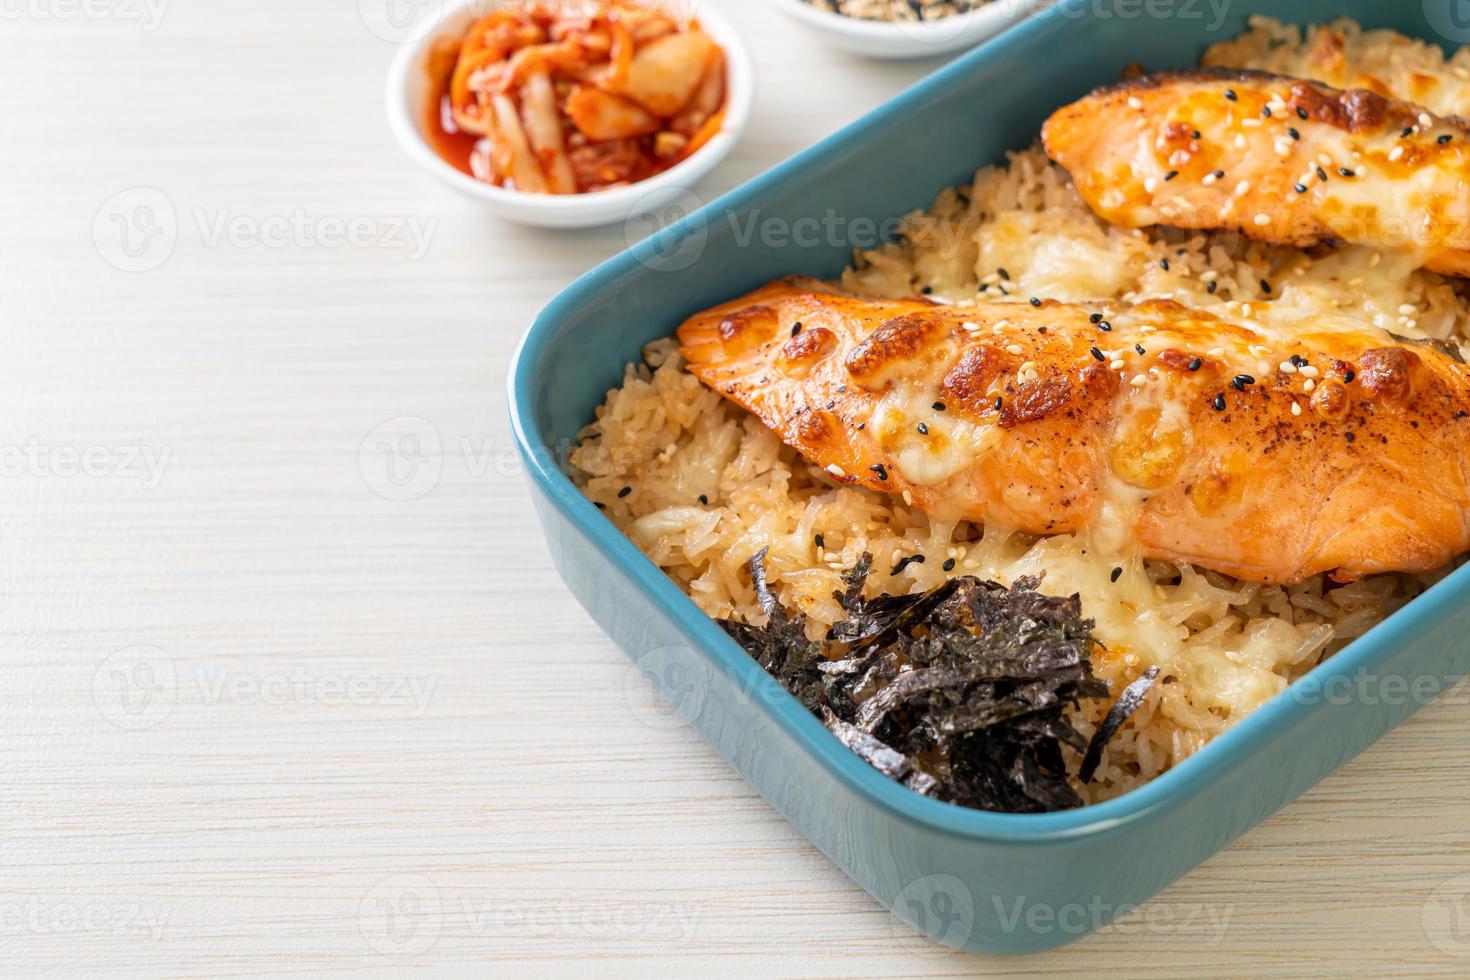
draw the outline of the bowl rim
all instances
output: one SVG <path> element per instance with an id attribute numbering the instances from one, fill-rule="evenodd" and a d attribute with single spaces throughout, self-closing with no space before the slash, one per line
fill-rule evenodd
<path id="1" fill-rule="evenodd" d="M 884 776 L 848 749 L 822 723 L 777 683 L 574 486 L 556 463 L 556 455 L 537 422 L 533 408 L 538 375 L 546 361 L 547 350 L 568 316 L 586 305 L 588 297 L 653 261 L 715 214 L 740 211 L 815 164 L 850 151 L 865 130 L 907 116 L 989 56 L 992 44 L 1056 28 L 1060 5 L 1031 18 L 946 65 L 826 139 L 729 192 L 702 209 L 592 269 L 561 292 L 536 317 L 512 356 L 506 388 L 513 434 L 529 480 L 550 500 L 562 517 L 630 579 L 681 633 L 690 646 L 747 691 L 762 683 L 775 685 L 775 697 L 754 699 L 766 716 L 848 791 L 902 821 L 957 839 L 994 843 L 1034 845 L 1106 835 L 1184 805 L 1228 768 L 1235 768 L 1278 743 L 1330 705 L 1320 698 L 1313 703 L 1293 697 L 1341 678 L 1350 682 L 1406 644 L 1424 623 L 1447 618 L 1470 597 L 1470 562 L 1453 571 L 1412 601 L 1412 610 L 1399 610 L 1230 727 L 1197 752 L 1154 779 L 1111 800 L 1070 810 L 1036 814 L 999 813 L 961 807 L 923 796 Z"/>
<path id="2" fill-rule="evenodd" d="M 389 69 L 384 92 L 389 127 L 397 143 L 415 163 L 454 189 L 505 209 L 571 219 L 588 212 L 625 212 L 631 216 L 652 194 L 687 191 L 732 151 L 747 129 L 755 99 L 756 77 L 750 50 L 734 25 L 718 10 L 701 6 L 696 19 L 715 28 L 710 32 L 727 56 L 727 87 L 724 126 L 706 144 L 680 163 L 651 177 L 623 187 L 571 195 L 532 194 L 488 184 L 460 171 L 437 153 L 422 134 L 417 112 L 408 105 L 409 75 L 418 68 L 427 49 L 436 39 L 455 32 L 449 25 L 468 12 L 473 18 L 509 0 L 448 0 L 435 14 L 417 25 L 395 55 Z M 677 0 L 648 0 L 659 5 Z"/>
<path id="3" fill-rule="evenodd" d="M 803 0 L 767 0 L 774 6 L 796 19 L 817 28 L 850 37 L 884 42 L 931 46 L 938 54 L 947 40 L 958 44 L 960 39 L 1028 8 L 1031 14 L 1040 13 L 1055 0 L 993 0 L 984 7 L 932 22 L 901 23 L 862 19 L 818 8 Z"/>

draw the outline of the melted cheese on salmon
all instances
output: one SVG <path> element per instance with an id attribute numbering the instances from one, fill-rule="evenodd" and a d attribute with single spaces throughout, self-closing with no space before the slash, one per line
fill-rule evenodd
<path id="1" fill-rule="evenodd" d="M 1259 582 L 1292 582 L 1329 570 L 1345 581 L 1379 571 L 1433 571 L 1470 546 L 1470 471 L 1463 449 L 1470 427 L 1470 371 L 1453 356 L 1429 343 L 1403 342 L 1358 320 L 1323 317 L 1301 320 L 1268 310 L 1191 310 L 1170 301 L 1092 306 L 1044 301 L 941 307 L 923 300 L 875 301 L 840 295 L 810 281 L 785 280 L 694 317 L 677 331 L 689 369 L 707 385 L 748 409 L 835 480 L 903 496 L 940 520 L 974 520 L 1033 533 L 1087 532 L 1097 548 L 1113 553 L 1184 561 Z"/>
<path id="2" fill-rule="evenodd" d="M 1332 240 L 1406 252 L 1433 271 L 1470 276 L 1470 127 L 1458 117 L 1439 117 L 1418 106 L 1361 89 L 1343 92 L 1317 83 L 1248 71 L 1202 69 L 1145 76 L 1107 87 L 1053 113 L 1042 130 L 1047 154 L 1069 172 L 1084 200 L 1102 219 L 1128 227 L 1164 225 L 1195 229 L 1230 229 L 1254 240 L 1305 247 Z"/>

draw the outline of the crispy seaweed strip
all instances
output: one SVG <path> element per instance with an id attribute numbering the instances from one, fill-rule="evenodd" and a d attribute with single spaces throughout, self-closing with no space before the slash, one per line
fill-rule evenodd
<path id="1" fill-rule="evenodd" d="M 768 622 L 763 626 L 721 620 L 722 627 L 854 752 L 885 775 L 927 796 L 964 806 L 1010 812 L 1039 812 L 1079 806 L 1082 802 L 1068 779 L 1063 746 L 1082 752 L 1088 741 L 1066 721 L 1065 711 L 1085 699 L 1108 697 L 1108 688 L 1091 674 L 1090 655 L 1097 645 L 1078 599 L 1047 596 L 1036 591 L 1037 580 L 1025 578 L 1008 587 L 967 576 L 955 578 L 929 593 L 868 598 L 862 594 L 872 566 L 868 555 L 844 576 L 844 590 L 833 595 L 848 617 L 834 625 L 820 643 L 806 638 L 807 618 L 784 608 L 769 586 L 764 550 L 749 560 L 752 585 Z"/>
<path id="2" fill-rule="evenodd" d="M 1100 762 L 1103 749 L 1130 716 L 1140 707 L 1159 673 L 1159 668 L 1155 666 L 1149 668 L 1145 673 L 1126 688 L 1109 710 L 1103 722 L 1095 732 L 1086 750 L 1079 772 L 1079 781 L 1085 783 L 1090 782 Z"/>

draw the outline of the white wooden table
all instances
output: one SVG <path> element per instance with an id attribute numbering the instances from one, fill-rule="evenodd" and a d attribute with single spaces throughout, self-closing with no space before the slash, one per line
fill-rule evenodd
<path id="1" fill-rule="evenodd" d="M 0 960 L 4 972 L 183 974 L 487 969 L 499 975 L 715 975 L 1090 974 L 1104 967 L 1147 978 L 1201 965 L 1210 973 L 1470 972 L 1470 919 L 1451 921 L 1470 862 L 1470 709 L 1441 703 L 1119 925 L 1044 957 L 1001 961 L 957 955 L 917 938 L 830 865 L 663 706 L 559 585 L 542 545 L 511 448 L 501 386 L 515 341 L 538 308 L 577 274 L 625 245 L 622 228 L 570 235 L 500 225 L 412 168 L 388 139 L 379 90 L 394 47 L 365 28 L 356 0 L 3 0 L 0 12 L 0 621 L 5 650 L 0 699 Z M 874 106 L 933 66 L 868 63 L 815 46 L 754 0 L 724 0 L 756 50 L 764 89 L 746 141 L 701 191 L 732 187 Z"/>

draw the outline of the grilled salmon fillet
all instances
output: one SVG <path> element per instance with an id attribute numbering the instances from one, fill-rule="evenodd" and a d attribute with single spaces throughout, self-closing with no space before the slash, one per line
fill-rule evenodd
<path id="1" fill-rule="evenodd" d="M 1470 276 L 1470 127 L 1459 117 L 1440 118 L 1417 106 L 1361 89 L 1341 91 L 1313 82 L 1249 71 L 1203 69 L 1143 76 L 1101 89 L 1053 114 L 1042 128 L 1046 153 L 1069 172 L 1083 199 L 1104 220 L 1127 227 L 1163 225 L 1194 229 L 1230 229 L 1254 240 L 1305 247 L 1329 241 L 1412 252 L 1423 266 L 1447 275 Z"/>
<path id="2" fill-rule="evenodd" d="M 1407 341 L 1351 319 L 1276 320 L 1281 314 L 1204 312 L 1169 301 L 1088 306 L 1045 301 L 943 307 L 923 300 L 877 301 L 841 295 L 809 280 L 783 280 L 687 320 L 677 332 L 689 369 L 707 385 L 747 409 L 838 482 L 900 495 L 939 520 L 973 520 L 1034 533 L 1086 532 L 1099 550 L 1189 562 L 1257 582 L 1291 583 L 1328 570 L 1344 582 L 1378 571 L 1433 571 L 1470 547 L 1470 370 L 1447 348 Z"/>

